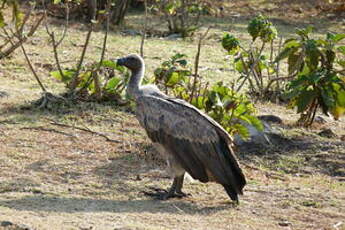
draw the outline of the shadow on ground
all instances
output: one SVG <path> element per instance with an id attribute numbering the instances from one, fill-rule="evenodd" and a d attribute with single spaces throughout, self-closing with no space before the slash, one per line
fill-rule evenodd
<path id="1" fill-rule="evenodd" d="M 311 174 L 315 173 L 319 173 L 345 180 L 345 172 L 344 168 L 345 162 L 345 143 L 342 141 L 326 138 L 318 137 L 314 135 L 301 135 L 289 137 L 285 137 L 277 134 L 273 134 L 269 137 L 273 144 L 271 145 L 265 145 L 252 143 L 243 145 L 239 148 L 239 156 L 241 160 L 254 164 L 258 164 L 258 158 L 267 167 L 270 169 L 292 174 L 299 173 Z"/>
<path id="2" fill-rule="evenodd" d="M 103 212 L 126 213 L 138 213 L 142 212 L 159 213 L 182 213 L 180 212 L 191 214 L 208 214 L 217 212 L 222 210 L 234 208 L 234 206 L 230 203 L 216 204 L 215 206 L 201 207 L 189 202 L 185 200 L 178 201 L 174 200 L 167 201 L 149 200 L 115 200 L 99 199 L 77 198 L 68 198 L 40 195 L 30 195 L 19 199 L 0 201 L 0 206 L 2 206 L 20 211 L 35 211 L 58 212 L 70 213 L 81 212 Z"/>

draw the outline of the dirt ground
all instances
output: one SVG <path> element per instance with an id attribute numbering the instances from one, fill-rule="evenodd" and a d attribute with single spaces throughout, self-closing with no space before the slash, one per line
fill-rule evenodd
<path id="1" fill-rule="evenodd" d="M 18 49 L 12 57 L 0 61 L 0 229 L 83 229 L 121 230 L 148 229 L 285 229 L 345 230 L 345 118 L 336 121 L 322 115 L 327 123 L 317 124 L 308 130 L 295 125 L 298 115 L 282 106 L 269 103 L 256 103 L 260 114 L 273 114 L 282 118 L 283 124 L 274 126 L 280 135 L 272 136 L 273 144 L 269 146 L 249 145 L 236 151 L 248 181 L 238 207 L 232 204 L 221 186 L 213 183 L 205 184 L 190 180 L 185 181 L 184 191 L 192 195 L 182 199 L 175 198 L 167 201 L 155 200 L 143 194 L 151 187 L 168 188 L 172 182 L 165 170 L 164 162 L 157 156 L 144 132 L 132 113 L 111 103 L 101 103 L 86 102 L 71 106 L 58 106 L 48 110 L 41 110 L 30 104 L 40 97 L 40 91 L 27 66 L 22 54 Z M 49 70 L 54 63 L 49 41 L 42 27 L 26 45 L 28 53 L 45 84 L 56 94 L 64 90 L 63 86 L 49 76 Z M 147 41 L 145 46 L 148 74 L 152 74 L 153 68 L 172 53 L 183 51 L 193 58 L 197 41 L 169 41 L 153 37 Z M 213 67 L 201 69 L 201 73 L 210 76 L 217 74 L 227 77 L 220 67 L 224 67 L 224 54 L 216 39 L 207 42 L 201 58 L 201 66 Z M 251 13 L 250 8 L 257 7 L 260 1 L 235 1 L 238 10 L 234 10 L 232 24 L 221 24 L 214 33 L 230 28 L 242 38 L 247 39 L 243 31 L 244 22 Z M 60 51 L 66 66 L 77 59 L 86 29 L 76 23 L 71 26 L 70 35 Z M 120 33 L 112 33 L 109 37 L 109 45 L 107 56 L 121 56 L 130 52 L 137 52 L 140 41 L 140 36 L 124 36 Z M 296 25 L 307 24 L 309 19 L 301 16 L 289 21 L 274 10 L 277 4 L 267 4 L 265 10 L 272 9 L 277 27 L 283 28 L 283 34 L 289 34 Z M 314 22 L 320 26 L 319 34 L 328 28 L 341 32 L 345 30 L 341 18 L 333 20 L 324 15 L 324 22 Z M 100 51 L 102 31 L 95 32 L 91 40 L 92 45 L 87 55 L 87 60 L 94 60 Z M 331 128 L 337 135 L 331 138 L 322 137 L 317 134 L 324 128 Z M 133 25 L 141 18 L 131 15 L 128 24 Z M 292 15 L 301 15 L 294 7 L 288 8 Z M 317 14 L 311 9 L 307 15 Z M 54 25 L 53 29 L 60 30 L 59 25 Z"/>

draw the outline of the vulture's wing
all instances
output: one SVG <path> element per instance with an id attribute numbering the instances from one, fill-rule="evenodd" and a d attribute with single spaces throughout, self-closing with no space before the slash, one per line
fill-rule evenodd
<path id="1" fill-rule="evenodd" d="M 176 99 L 168 99 L 152 96 L 143 96 L 137 99 L 137 116 L 140 123 L 146 130 L 148 135 L 153 142 L 157 142 L 163 145 L 169 154 L 173 154 L 186 171 L 194 178 L 204 182 L 214 180 L 223 185 L 228 192 L 238 194 L 242 194 L 242 190 L 246 182 L 235 156 L 229 144 L 232 142 L 231 138 L 221 126 L 211 118 L 202 113 L 193 106 L 184 101 Z"/>

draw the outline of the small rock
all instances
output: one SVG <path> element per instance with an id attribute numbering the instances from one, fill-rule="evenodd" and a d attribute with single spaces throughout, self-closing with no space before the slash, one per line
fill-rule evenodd
<path id="1" fill-rule="evenodd" d="M 234 135 L 234 141 L 235 145 L 240 147 L 241 146 L 251 144 L 257 144 L 264 145 L 271 144 L 271 142 L 267 134 L 270 133 L 271 133 L 272 129 L 270 125 L 267 123 L 263 121 L 264 129 L 264 131 L 260 131 L 258 130 L 253 126 L 249 124 L 244 123 L 243 125 L 248 129 L 249 135 L 249 140 L 243 140 L 238 134 Z"/>
<path id="2" fill-rule="evenodd" d="M 330 129 L 325 129 L 318 133 L 319 137 L 320 136 L 328 138 L 335 138 L 338 136 Z"/>
<path id="3" fill-rule="evenodd" d="M 258 116 L 258 119 L 262 120 L 262 121 L 275 123 L 282 124 L 283 122 L 281 118 L 277 116 L 273 115 L 260 115 L 262 116 Z"/>
<path id="4" fill-rule="evenodd" d="M 121 32 L 121 33 L 125 35 L 134 36 L 141 35 L 141 32 L 131 29 L 128 29 Z"/>
<path id="5" fill-rule="evenodd" d="M 342 135 L 340 138 L 341 141 L 345 141 L 345 135 Z"/>
<path id="6" fill-rule="evenodd" d="M 4 96 L 8 97 L 10 95 L 8 93 L 4 91 L 0 91 L 0 99 L 2 97 L 6 97 Z"/>
<path id="7" fill-rule="evenodd" d="M 0 223 L 1 228 L 2 227 L 6 227 L 14 225 L 13 224 L 13 223 L 9 221 L 3 221 L 1 222 Z"/>
<path id="8" fill-rule="evenodd" d="M 324 124 L 328 122 L 321 116 L 316 116 L 314 120 L 314 122 L 321 123 L 319 124 Z"/>
<path id="9" fill-rule="evenodd" d="M 176 33 L 172 34 L 171 34 L 166 37 L 166 39 L 171 40 L 176 40 L 183 37 L 181 36 L 183 35 Z"/>
<path id="10" fill-rule="evenodd" d="M 284 227 L 291 226 L 291 222 L 286 221 L 282 221 L 278 223 L 278 225 Z"/>

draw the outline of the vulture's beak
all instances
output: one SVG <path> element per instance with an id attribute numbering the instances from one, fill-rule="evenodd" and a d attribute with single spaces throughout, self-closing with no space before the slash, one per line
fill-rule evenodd
<path id="1" fill-rule="evenodd" d="M 117 65 L 120 65 L 121 66 L 125 64 L 125 58 L 119 58 L 121 59 L 117 59 Z"/>

